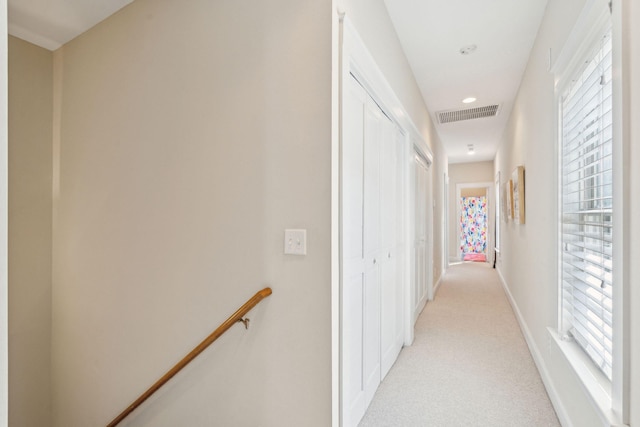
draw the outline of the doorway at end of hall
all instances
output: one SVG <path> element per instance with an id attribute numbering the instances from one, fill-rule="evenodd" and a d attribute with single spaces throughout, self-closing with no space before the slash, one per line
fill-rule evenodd
<path id="1" fill-rule="evenodd" d="M 460 206 L 459 229 L 459 245 L 461 261 L 469 261 L 486 262 L 487 258 L 488 238 L 488 196 L 486 187 L 480 187 L 476 188 L 464 188 L 460 189 L 459 205 Z"/>

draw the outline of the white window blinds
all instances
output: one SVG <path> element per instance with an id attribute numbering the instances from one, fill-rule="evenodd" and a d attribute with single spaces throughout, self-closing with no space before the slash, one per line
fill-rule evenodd
<path id="1" fill-rule="evenodd" d="M 612 206 L 613 186 L 612 153 L 612 56 L 611 31 L 603 37 L 569 87 L 561 101 L 561 253 L 562 312 L 561 333 L 572 336 L 610 380 L 612 376 L 612 294 L 614 290 L 612 263 Z"/>

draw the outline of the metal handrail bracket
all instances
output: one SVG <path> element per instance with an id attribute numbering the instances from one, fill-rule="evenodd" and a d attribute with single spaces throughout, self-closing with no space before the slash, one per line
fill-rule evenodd
<path id="1" fill-rule="evenodd" d="M 243 305 L 213 332 L 172 368 L 107 425 L 107 427 L 115 427 L 131 413 L 143 403 L 160 388 L 187 365 L 196 357 L 230 328 L 238 322 L 242 322 L 247 330 L 249 325 L 249 319 L 244 317 L 247 313 L 261 301 L 272 293 L 271 287 L 267 287 L 258 292 Z"/>

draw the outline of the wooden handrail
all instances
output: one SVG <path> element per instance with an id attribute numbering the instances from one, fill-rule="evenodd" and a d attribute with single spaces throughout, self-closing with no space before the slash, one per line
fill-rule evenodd
<path id="1" fill-rule="evenodd" d="M 129 406 L 106 426 L 113 427 L 117 425 L 132 412 L 143 403 L 160 388 L 188 364 L 211 344 L 228 330 L 232 326 L 240 321 L 245 322 L 245 327 L 249 324 L 242 318 L 263 299 L 272 294 L 271 288 L 267 287 L 258 292 L 242 306 L 213 332 L 155 383 Z"/>

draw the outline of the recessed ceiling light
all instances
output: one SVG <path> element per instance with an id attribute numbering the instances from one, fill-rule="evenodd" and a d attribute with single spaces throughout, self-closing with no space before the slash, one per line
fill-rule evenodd
<path id="1" fill-rule="evenodd" d="M 476 101 L 477 99 L 474 97 L 469 97 L 462 100 L 462 102 L 466 104 L 472 103 Z"/>
<path id="2" fill-rule="evenodd" d="M 459 51 L 461 55 L 467 55 L 471 54 L 475 52 L 477 48 L 477 45 L 468 45 L 468 46 L 461 47 Z"/>

